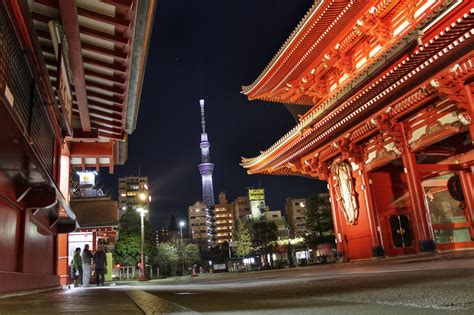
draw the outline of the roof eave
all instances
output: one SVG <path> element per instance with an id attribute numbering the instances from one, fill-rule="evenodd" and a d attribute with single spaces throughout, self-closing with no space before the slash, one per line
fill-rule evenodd
<path id="1" fill-rule="evenodd" d="M 129 135 L 136 129 L 141 93 L 145 71 L 145 67 L 148 55 L 150 41 L 157 3 L 155 0 L 141 0 L 137 2 L 137 11 L 135 23 L 134 36 L 130 69 L 130 75 L 127 98 L 126 127 L 126 131 Z"/>

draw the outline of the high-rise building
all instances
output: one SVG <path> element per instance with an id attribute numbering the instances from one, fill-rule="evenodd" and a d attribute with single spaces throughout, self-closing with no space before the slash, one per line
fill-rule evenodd
<path id="1" fill-rule="evenodd" d="M 225 242 L 231 242 L 233 237 L 233 229 L 234 221 L 233 217 L 231 204 L 228 203 L 225 193 L 221 192 L 219 195 L 219 203 L 215 207 L 215 230 L 214 243 L 217 245 L 221 244 Z"/>
<path id="2" fill-rule="evenodd" d="M 149 210 L 149 204 L 151 200 L 151 196 L 149 194 L 148 185 L 148 181 L 147 177 L 135 177 L 131 176 L 129 177 L 123 177 L 119 179 L 119 206 L 120 216 L 124 214 L 128 210 L 135 210 L 139 208 L 143 208 Z M 149 211 L 145 215 L 145 220 L 149 220 Z"/>
<path id="3" fill-rule="evenodd" d="M 307 221 L 306 208 L 307 203 L 305 198 L 290 198 L 290 197 L 286 199 L 285 207 L 285 211 L 287 215 L 290 228 L 290 231 L 296 236 L 303 236 L 309 233 L 306 225 Z M 329 193 L 319 193 L 318 195 L 323 201 L 322 207 L 330 207 L 329 198 Z"/>
<path id="4" fill-rule="evenodd" d="M 231 204 L 230 203 L 234 221 L 238 220 L 239 219 L 242 221 L 246 221 L 246 220 L 251 214 L 251 210 L 250 206 L 249 197 L 247 196 L 238 196 Z"/>
<path id="5" fill-rule="evenodd" d="M 285 211 L 288 219 L 288 223 L 290 228 L 291 233 L 297 236 L 303 236 L 307 234 L 306 221 L 306 198 L 295 198 L 287 197 L 285 205 Z"/>
<path id="6" fill-rule="evenodd" d="M 205 111 L 204 107 L 205 103 L 204 99 L 200 100 L 202 130 L 200 146 L 201 150 L 201 163 L 198 167 L 202 178 L 202 200 L 205 206 L 206 218 L 207 234 L 209 235 L 209 239 L 212 243 L 214 231 L 213 220 L 213 213 L 215 202 L 214 198 L 213 181 L 212 176 L 215 164 L 211 163 L 210 154 L 210 142 L 209 142 L 205 127 Z"/>
<path id="7" fill-rule="evenodd" d="M 190 235 L 191 241 L 199 246 L 203 250 L 207 250 L 210 245 L 210 236 L 208 233 L 208 223 L 209 219 L 207 213 L 205 204 L 199 201 L 188 207 L 188 218 Z"/>
<path id="8" fill-rule="evenodd" d="M 262 213 L 260 220 L 274 223 L 276 226 L 279 239 L 285 239 L 289 236 L 288 229 L 288 225 L 284 217 L 282 217 L 281 212 L 280 210 L 269 210 L 268 207 L 266 211 Z"/>

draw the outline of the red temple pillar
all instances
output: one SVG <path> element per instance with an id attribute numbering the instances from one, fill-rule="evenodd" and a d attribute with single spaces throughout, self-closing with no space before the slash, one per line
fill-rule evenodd
<path id="1" fill-rule="evenodd" d="M 414 220 L 415 218 L 414 230 L 418 238 L 418 248 L 420 252 L 434 251 L 435 247 L 435 243 L 431 236 L 427 214 L 428 212 L 425 203 L 425 198 L 420 176 L 416 166 L 416 157 L 415 153 L 411 152 L 407 142 L 407 139 L 404 125 L 402 123 L 400 127 L 402 135 L 403 147 L 402 158 L 407 179 L 410 200 L 413 208 Z"/>
<path id="2" fill-rule="evenodd" d="M 362 161 L 359 166 L 361 173 L 361 178 L 363 187 L 363 191 L 366 209 L 367 209 L 367 215 L 370 233 L 372 240 L 372 253 L 374 257 L 384 256 L 384 252 L 383 247 L 380 240 L 378 236 L 377 228 L 376 219 L 374 215 L 375 206 L 372 197 L 372 191 L 367 172 L 365 166 Z"/>
<path id="3" fill-rule="evenodd" d="M 459 176 L 463 190 L 464 195 L 467 209 L 466 211 L 467 221 L 471 224 L 470 233 L 472 239 L 474 236 L 473 220 L 474 216 L 474 177 L 472 173 L 468 171 L 459 171 Z"/>
<path id="4" fill-rule="evenodd" d="M 465 84 L 467 85 L 464 85 L 464 90 L 466 95 L 468 106 L 468 108 L 467 109 L 472 118 L 473 115 L 474 117 L 474 98 L 472 94 L 470 85 L 469 84 Z M 471 143 L 474 143 L 474 123 L 470 122 L 472 123 L 469 126 L 469 130 L 471 139 Z"/>

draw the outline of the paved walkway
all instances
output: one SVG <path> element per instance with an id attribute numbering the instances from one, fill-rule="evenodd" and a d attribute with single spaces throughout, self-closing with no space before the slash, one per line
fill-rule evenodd
<path id="1" fill-rule="evenodd" d="M 143 314 L 142 312 L 129 297 L 124 288 L 116 287 L 98 288 L 93 287 L 85 289 L 79 288 L 52 291 L 35 294 L 3 299 L 0 300 L 0 315 L 9 314 L 25 313 L 32 314 L 61 314 L 65 313 L 94 314 Z"/>
<path id="2" fill-rule="evenodd" d="M 200 304 L 214 303 L 212 296 L 229 289 L 220 286 L 231 286 L 238 285 L 244 288 L 243 292 L 249 293 L 250 287 L 258 287 L 267 285 L 281 287 L 293 282 L 309 284 L 315 281 L 310 277 L 318 277 L 317 284 L 328 280 L 331 284 L 337 277 L 347 279 L 349 273 L 363 275 L 378 273 L 378 269 L 386 269 L 393 272 L 395 276 L 403 270 L 426 268 L 427 273 L 439 274 L 437 270 L 444 269 L 448 280 L 453 278 L 447 274 L 455 274 L 462 269 L 466 281 L 472 278 L 472 262 L 474 258 L 474 250 L 439 254 L 429 254 L 388 259 L 361 261 L 342 264 L 313 266 L 298 268 L 260 272 L 214 274 L 196 278 L 186 277 L 178 277 L 146 282 L 139 282 L 121 283 L 116 286 L 66 289 L 8 298 L 0 299 L 0 315 L 29 313 L 30 314 L 131 314 L 193 313 L 192 309 L 203 311 L 191 303 L 184 303 L 188 299 L 185 293 L 189 293 L 192 286 L 197 286 L 193 290 L 213 290 L 217 292 L 205 297 L 202 292 L 197 296 L 190 295 L 190 301 Z M 225 304 L 228 306 L 235 302 L 235 292 L 233 292 Z M 298 298 L 303 292 L 299 289 L 294 292 Z M 433 286 L 422 290 L 429 292 L 435 288 Z M 373 313 L 377 313 L 382 306 L 376 306 Z M 441 281 L 439 292 L 445 292 Z M 464 269 L 466 264 L 471 265 L 470 269 Z M 344 301 L 337 301 L 337 307 Z M 363 305 L 359 305 L 362 310 L 366 309 Z M 353 283 L 361 284 L 359 279 Z M 179 290 L 172 294 L 170 290 Z M 338 291 L 345 286 L 341 284 Z M 283 301 L 281 295 L 277 300 Z M 462 282 L 454 282 L 456 286 Z M 288 291 L 283 296 L 289 296 Z M 393 292 L 392 288 L 386 292 Z M 241 298 L 237 303 L 242 303 Z"/>

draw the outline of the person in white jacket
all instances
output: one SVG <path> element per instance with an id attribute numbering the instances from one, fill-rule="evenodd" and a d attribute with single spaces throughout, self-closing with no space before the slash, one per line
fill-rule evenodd
<path id="1" fill-rule="evenodd" d="M 90 279 L 91 265 L 91 260 L 93 256 L 89 249 L 89 245 L 87 244 L 86 244 L 83 251 L 82 255 L 83 267 L 83 282 L 82 280 L 83 287 L 88 287 Z"/>

